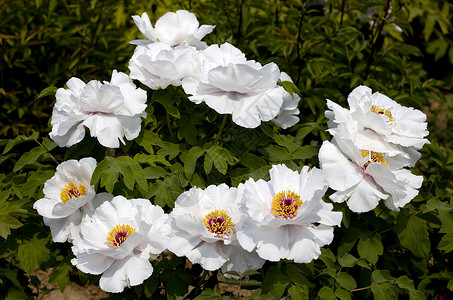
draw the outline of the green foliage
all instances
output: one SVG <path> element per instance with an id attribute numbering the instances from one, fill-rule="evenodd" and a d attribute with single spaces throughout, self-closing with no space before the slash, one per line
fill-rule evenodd
<path id="1" fill-rule="evenodd" d="M 399 212 L 391 212 L 382 205 L 369 213 L 355 214 L 340 204 L 334 204 L 334 210 L 344 212 L 342 227 L 336 228 L 333 243 L 323 249 L 319 259 L 307 264 L 296 264 L 290 261 L 266 262 L 261 272 L 252 272 L 239 279 L 223 280 L 236 291 L 253 290 L 251 299 L 291 298 L 296 299 L 432 299 L 444 295 L 451 296 L 453 291 L 453 189 L 453 134 L 451 130 L 453 115 L 453 98 L 449 91 L 453 85 L 453 43 L 451 27 L 453 8 L 450 2 L 416 1 L 328 1 L 325 7 L 317 2 L 252 0 L 246 1 L 97 1 L 80 0 L 76 1 L 2 1 L 0 7 L 0 137 L 0 164 L 3 171 L 0 176 L 0 293 L 7 299 L 25 299 L 38 296 L 32 293 L 29 282 L 40 291 L 43 285 L 31 275 L 37 269 L 54 268 L 48 280 L 62 291 L 77 275 L 71 262 L 71 246 L 52 242 L 49 229 L 33 208 L 33 203 L 43 197 L 42 189 L 45 181 L 54 175 L 56 165 L 65 160 L 93 156 L 98 162 L 91 181 L 97 192 L 105 191 L 130 198 L 146 198 L 170 212 L 178 195 L 191 188 L 224 183 L 235 186 L 249 178 L 267 180 L 271 164 L 283 163 L 297 171 L 304 165 L 318 166 L 317 154 L 322 141 L 328 139 L 325 98 L 346 106 L 346 97 L 354 87 L 363 83 L 403 104 L 423 110 L 428 116 L 431 144 L 422 148 L 422 156 L 413 172 L 425 177 L 419 195 Z M 54 95 L 73 75 L 85 81 L 93 79 L 108 80 L 113 69 L 125 72 L 134 47 L 127 42 L 142 37 L 130 16 L 148 12 L 153 23 L 166 12 L 183 8 L 194 12 L 201 24 L 217 24 L 215 31 L 204 39 L 208 44 L 230 42 L 243 51 L 248 58 L 264 63 L 273 61 L 294 80 L 294 84 L 286 81 L 280 83 L 288 92 L 300 94 L 300 123 L 284 131 L 268 122 L 255 129 L 245 129 L 234 124 L 229 116 L 220 116 L 203 104 L 197 105 L 189 101 L 181 88 L 172 87 L 155 91 L 148 90 L 147 117 L 143 121 L 140 136 L 115 150 L 105 149 L 88 136 L 80 143 L 68 149 L 61 149 L 48 138 Z M 217 272 L 205 272 L 197 265 L 186 264 L 186 259 L 165 254 L 153 262 L 154 274 L 142 284 L 119 295 L 125 299 L 227 299 L 235 297 L 236 293 L 219 287 Z M 79 273 L 81 282 L 97 284 L 99 277 Z"/>

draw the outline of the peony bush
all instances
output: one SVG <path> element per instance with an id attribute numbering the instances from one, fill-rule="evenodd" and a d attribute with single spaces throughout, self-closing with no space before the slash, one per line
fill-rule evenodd
<path id="1" fill-rule="evenodd" d="M 361 298 L 390 299 L 447 299 L 453 295 L 451 223 L 453 219 L 451 199 L 452 154 L 435 140 L 443 136 L 432 125 L 432 113 L 426 109 L 430 101 L 445 102 L 449 113 L 451 107 L 443 92 L 449 83 L 427 78 L 422 64 L 412 59 L 421 51 L 407 42 L 412 32 L 417 4 L 397 3 L 300 3 L 222 2 L 223 10 L 208 1 L 171 11 L 169 4 L 127 15 L 130 33 L 115 32 L 116 39 L 107 40 L 98 28 L 112 28 L 101 18 L 103 9 L 115 9 L 119 21 L 131 9 L 128 5 L 92 2 L 91 8 L 101 8 L 88 50 L 76 59 L 77 67 L 58 80 L 62 85 L 45 87 L 36 97 L 37 101 L 50 101 L 47 128 L 3 140 L 2 163 L 13 168 L 2 176 L 0 234 L 4 240 L 0 288 L 7 299 L 38 297 L 47 292 L 33 272 L 52 268 L 50 279 L 62 293 L 70 282 L 97 285 L 112 298 L 224 299 L 229 297 L 260 299 L 342 299 Z M 105 45 L 121 48 L 122 65 L 108 56 L 98 65 L 87 56 L 98 46 L 96 34 Z M 39 146 L 22 152 L 33 141 Z M 57 5 L 49 6 L 49 17 Z"/>

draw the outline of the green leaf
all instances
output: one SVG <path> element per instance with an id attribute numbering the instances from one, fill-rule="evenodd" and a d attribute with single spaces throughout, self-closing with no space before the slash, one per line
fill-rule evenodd
<path id="1" fill-rule="evenodd" d="M 37 131 L 32 130 L 32 134 L 30 136 L 20 135 L 13 139 L 8 141 L 8 142 L 3 151 L 3 155 L 10 151 L 14 146 L 30 141 L 35 141 L 37 140 L 39 135 Z"/>
<path id="2" fill-rule="evenodd" d="M 367 234 L 363 234 L 361 237 L 357 246 L 357 250 L 361 258 L 363 258 L 367 260 L 372 264 L 376 264 L 378 260 L 378 257 L 383 254 L 383 248 L 384 250 L 382 243 L 380 239 L 377 235 L 373 235 L 371 236 Z"/>
<path id="3" fill-rule="evenodd" d="M 413 290 L 415 291 L 410 290 L 409 292 L 410 298 L 410 300 L 426 300 L 426 296 L 425 295 L 422 291 L 418 290 Z"/>
<path id="4" fill-rule="evenodd" d="M 356 288 L 357 286 L 355 279 L 349 274 L 343 272 L 339 274 L 335 279 L 341 286 L 347 290 L 351 290 Z"/>
<path id="5" fill-rule="evenodd" d="M 159 180 L 149 186 L 148 193 L 146 197 L 147 199 L 155 195 L 153 204 L 163 207 L 167 206 L 171 208 L 174 206 L 174 202 L 177 197 L 183 192 L 179 182 L 179 177 L 175 174 L 172 175 L 163 179 L 163 181 Z"/>
<path id="6" fill-rule="evenodd" d="M 206 152 L 197 146 L 190 148 L 187 153 L 184 164 L 184 174 L 187 179 L 191 178 L 194 172 L 198 158 L 204 154 Z"/>
<path id="7" fill-rule="evenodd" d="M 334 292 L 331 288 L 325 286 L 321 288 L 318 293 L 318 297 L 322 300 L 335 300 L 337 299 Z"/>
<path id="8" fill-rule="evenodd" d="M 188 122 L 183 125 L 181 125 L 178 132 L 179 136 L 183 137 L 188 144 L 193 145 L 197 144 L 197 130 L 194 124 Z"/>
<path id="9" fill-rule="evenodd" d="M 379 283 L 387 282 L 392 281 L 395 279 L 391 274 L 389 270 L 374 270 L 372 274 L 372 278 L 374 282 Z"/>
<path id="10" fill-rule="evenodd" d="M 388 284 L 380 284 L 373 282 L 371 285 L 371 289 L 375 300 L 392 300 L 397 299 L 397 291 Z"/>
<path id="11" fill-rule="evenodd" d="M 414 283 L 409 277 L 405 276 L 401 276 L 395 281 L 400 288 L 410 290 L 415 290 Z"/>
<path id="12" fill-rule="evenodd" d="M 187 290 L 186 285 L 186 284 L 180 277 L 176 276 L 170 276 L 166 283 L 166 291 L 171 295 L 181 295 L 185 294 Z"/>
<path id="13" fill-rule="evenodd" d="M 301 287 L 296 285 L 292 285 L 288 290 L 288 294 L 293 298 L 291 299 L 309 299 L 308 295 L 308 291 Z"/>
<path id="14" fill-rule="evenodd" d="M 447 284 L 447 288 L 451 291 L 453 291 L 453 279 L 450 279 Z"/>
<path id="15" fill-rule="evenodd" d="M 25 183 L 21 189 L 22 194 L 27 197 L 29 197 L 33 195 L 44 182 L 51 178 L 51 177 L 55 175 L 55 171 L 53 170 L 41 170 L 43 171 L 38 171 L 34 172 L 30 175 Z"/>
<path id="16" fill-rule="evenodd" d="M 11 233 L 10 229 L 16 229 L 22 226 L 23 224 L 15 218 L 11 216 L 1 214 L 0 217 L 0 236 L 4 238 L 5 240 Z"/>
<path id="17" fill-rule="evenodd" d="M 452 251 L 453 251 L 453 234 L 452 232 L 448 232 L 450 233 L 445 234 L 442 238 L 438 245 L 438 249 L 444 251 L 446 252 L 444 253 L 448 253 Z"/>
<path id="18" fill-rule="evenodd" d="M 341 266 L 346 267 L 353 267 L 354 265 L 357 260 L 357 258 L 352 255 L 348 253 L 338 259 L 338 263 L 339 262 Z"/>
<path id="19" fill-rule="evenodd" d="M 21 169 L 26 165 L 32 164 L 36 162 L 40 157 L 42 155 L 48 151 L 43 147 L 39 146 L 34 148 L 30 151 L 23 154 L 16 163 L 14 167 L 13 172 L 16 172 Z"/>
<path id="20" fill-rule="evenodd" d="M 151 155 L 146 154 L 142 153 L 139 153 L 134 156 L 134 160 L 140 163 L 146 163 L 152 166 L 156 166 L 156 163 L 159 163 L 166 166 L 171 166 L 171 163 L 167 160 L 166 160 L 164 156 L 151 154 Z"/>
<path id="21" fill-rule="evenodd" d="M 299 147 L 296 151 L 291 154 L 292 159 L 308 159 L 313 157 L 317 155 L 318 153 L 318 147 L 313 145 L 307 145 L 305 146 Z"/>
<path id="22" fill-rule="evenodd" d="M 283 147 L 275 145 L 270 145 L 260 150 L 263 154 L 267 156 L 271 161 L 276 162 L 280 162 L 286 160 L 290 160 L 291 156 L 289 152 Z"/>
<path id="23" fill-rule="evenodd" d="M 340 299 L 343 300 L 351 300 L 351 293 L 346 290 L 339 288 L 338 287 L 335 291 L 335 296 Z"/>
<path id="24" fill-rule="evenodd" d="M 240 159 L 241 164 L 253 170 L 254 170 L 258 169 L 267 165 L 267 162 L 262 158 L 261 157 L 251 153 L 247 152 L 245 153 L 244 153 Z"/>
<path id="25" fill-rule="evenodd" d="M 30 275 L 35 269 L 35 268 L 43 262 L 48 260 L 50 256 L 50 250 L 45 246 L 48 242 L 48 238 L 42 239 L 38 239 L 36 236 L 32 239 L 25 243 L 20 245 L 18 249 L 18 255 L 21 262 L 22 269 L 24 269 Z"/>
<path id="26" fill-rule="evenodd" d="M 175 97 L 174 93 L 170 92 L 171 93 L 162 93 L 154 92 L 153 95 L 152 100 L 157 102 L 163 105 L 167 113 L 172 116 L 178 119 L 181 117 L 180 114 L 179 110 L 172 104 L 176 102 L 175 101 L 176 97 Z"/>
<path id="27" fill-rule="evenodd" d="M 151 166 L 153 167 L 148 167 L 144 169 L 146 179 L 156 179 L 165 177 L 167 174 L 166 170 L 163 168 L 159 166 Z"/>
<path id="28" fill-rule="evenodd" d="M 50 275 L 49 279 L 49 283 L 57 283 L 58 289 L 62 292 L 64 292 L 66 285 L 70 284 L 69 271 L 71 270 L 72 266 L 69 262 L 64 262 L 55 268 Z"/>
<path id="29" fill-rule="evenodd" d="M 114 186 L 118 179 L 120 168 L 113 157 L 106 157 L 104 160 L 97 164 L 96 168 L 93 172 L 91 180 L 91 184 L 96 186 L 100 180 L 100 186 L 103 186 L 109 193 L 113 193 Z"/>
<path id="30" fill-rule="evenodd" d="M 413 254 L 418 257 L 423 258 L 428 258 L 430 249 L 430 244 L 428 236 L 427 226 L 425 221 L 416 216 L 410 216 L 409 218 L 400 216 L 397 220 L 396 230 L 401 246 L 408 250 Z"/>
<path id="31" fill-rule="evenodd" d="M 204 164 L 205 173 L 208 174 L 210 173 L 213 163 L 215 167 L 221 174 L 225 175 L 227 171 L 228 164 L 231 165 L 235 164 L 235 160 L 234 158 L 227 149 L 214 145 L 209 148 L 206 152 Z"/>

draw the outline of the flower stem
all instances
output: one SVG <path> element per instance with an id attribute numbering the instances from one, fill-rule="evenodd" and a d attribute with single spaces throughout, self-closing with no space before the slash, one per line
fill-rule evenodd
<path id="1" fill-rule="evenodd" d="M 237 290 L 236 295 L 237 298 L 239 298 L 239 294 L 241 289 L 242 277 L 240 277 Z"/>
<path id="2" fill-rule="evenodd" d="M 222 134 L 224 128 L 226 124 L 228 116 L 229 115 L 225 114 L 222 121 L 220 128 L 215 139 L 215 142 L 217 142 Z"/>

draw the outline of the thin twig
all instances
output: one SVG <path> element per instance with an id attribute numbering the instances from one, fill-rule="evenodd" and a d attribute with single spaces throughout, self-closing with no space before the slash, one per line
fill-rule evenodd
<path id="1" fill-rule="evenodd" d="M 55 158 L 45 146 L 37 140 L 35 140 L 40 146 L 44 148 L 53 160 L 54 161 L 57 163 L 58 166 L 59 164 L 58 162 Z"/>
<path id="2" fill-rule="evenodd" d="M 351 292 L 359 291 L 369 289 L 371 288 L 371 284 L 370 286 L 359 288 L 353 289 L 349 291 Z M 378 283 L 378 285 L 383 284 L 396 284 L 396 282 L 381 282 L 383 283 Z"/>
<path id="3" fill-rule="evenodd" d="M 236 39 L 238 43 L 241 37 L 241 31 L 243 15 L 243 7 L 245 0 L 241 0 L 240 4 L 238 8 L 239 20 L 237 31 L 237 35 Z"/>
<path id="4" fill-rule="evenodd" d="M 371 41 L 370 40 L 371 48 L 370 55 L 368 58 L 366 70 L 365 74 L 365 78 L 368 78 L 369 72 L 371 66 L 371 62 L 374 55 L 374 53 L 376 49 L 377 40 L 379 37 L 382 31 L 386 21 L 386 19 L 388 16 L 391 0 L 387 0 L 386 5 L 384 9 L 385 11 L 383 19 L 380 23 L 378 29 L 374 32 L 372 32 Z"/>
<path id="5" fill-rule="evenodd" d="M 344 11 L 345 5 L 346 0 L 342 0 L 341 14 L 340 21 L 340 25 L 342 25 L 344 15 Z"/>
<path id="6" fill-rule="evenodd" d="M 236 295 L 237 298 L 239 298 L 239 293 L 241 288 L 242 278 L 243 277 L 240 277 L 237 290 Z"/>
<path id="7" fill-rule="evenodd" d="M 302 43 L 301 34 L 301 30 L 304 17 L 307 12 L 307 9 L 305 8 L 302 9 L 302 14 L 299 22 L 297 38 L 296 43 L 296 48 L 298 67 L 298 72 L 296 82 L 296 86 L 298 86 L 300 78 L 300 76 L 302 65 L 302 61 L 300 53 L 300 46 Z"/>

